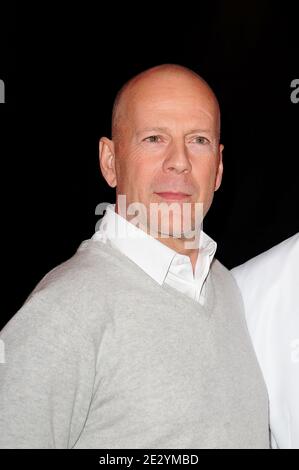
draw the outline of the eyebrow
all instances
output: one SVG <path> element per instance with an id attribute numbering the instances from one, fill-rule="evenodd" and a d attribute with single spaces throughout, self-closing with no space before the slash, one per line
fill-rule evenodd
<path id="1" fill-rule="evenodd" d="M 139 134 L 143 132 L 150 131 L 166 132 L 170 132 L 170 129 L 166 127 L 147 127 L 142 129 L 141 129 L 136 133 Z M 211 132 L 209 129 L 195 129 L 188 131 L 187 134 L 199 133 L 204 132 L 208 133 Z"/>
<path id="2" fill-rule="evenodd" d="M 169 132 L 170 130 L 169 128 L 165 127 L 146 127 L 141 129 L 136 133 L 139 134 L 143 132 L 150 131 L 166 132 Z"/>
<path id="3" fill-rule="evenodd" d="M 188 134 L 199 133 L 203 132 L 208 133 L 212 132 L 211 131 L 210 129 L 192 129 L 194 130 L 190 130 L 188 133 Z"/>

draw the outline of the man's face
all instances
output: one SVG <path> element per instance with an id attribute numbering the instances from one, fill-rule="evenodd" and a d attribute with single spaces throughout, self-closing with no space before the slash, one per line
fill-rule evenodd
<path id="1" fill-rule="evenodd" d="M 117 187 L 117 196 L 126 194 L 126 206 L 136 201 L 146 206 L 148 226 L 150 221 L 150 204 L 157 203 L 169 204 L 176 202 L 182 210 L 182 203 L 189 203 L 191 207 L 192 221 L 192 231 L 195 227 L 195 203 L 202 203 L 204 216 L 212 203 L 214 191 L 220 186 L 222 171 L 221 147 L 218 141 L 218 110 L 211 96 L 203 86 L 190 80 L 157 78 L 157 83 L 153 78 L 150 86 L 139 86 L 131 95 L 126 107 L 123 132 L 115 144 L 115 156 Z M 178 200 L 176 195 L 158 194 L 167 192 L 180 192 L 188 195 Z M 169 219 L 170 236 L 174 234 L 173 226 L 175 215 L 170 214 Z M 184 212 L 180 211 L 182 225 Z M 163 228 L 159 225 L 159 233 L 163 232 Z"/>

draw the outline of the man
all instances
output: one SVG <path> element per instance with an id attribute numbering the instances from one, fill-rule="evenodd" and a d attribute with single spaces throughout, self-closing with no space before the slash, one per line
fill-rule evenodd
<path id="1" fill-rule="evenodd" d="M 192 71 L 178 65 L 166 64 L 148 70 L 131 79 L 118 93 L 113 110 L 112 139 L 104 137 L 100 139 L 100 164 L 102 173 L 109 185 L 116 188 L 116 204 L 109 205 L 98 232 L 90 239 L 83 242 L 73 257 L 54 269 L 43 278 L 24 305 L 6 326 L 1 335 L 5 344 L 7 360 L 1 367 L 0 414 L 2 422 L 0 442 L 3 447 L 90 448 L 269 448 L 267 392 L 246 327 L 241 296 L 231 275 L 214 257 L 216 243 L 201 231 L 202 217 L 207 213 L 222 176 L 222 146 L 219 142 L 220 114 L 217 99 L 205 81 Z M 173 211 L 166 210 L 175 202 Z"/>
<path id="2" fill-rule="evenodd" d="M 260 365 L 262 369 L 268 390 L 270 407 L 271 444 L 273 448 L 299 448 L 299 300 L 298 291 L 299 269 L 299 235 L 298 233 L 274 247 L 232 270 L 243 295 L 247 323 Z"/>

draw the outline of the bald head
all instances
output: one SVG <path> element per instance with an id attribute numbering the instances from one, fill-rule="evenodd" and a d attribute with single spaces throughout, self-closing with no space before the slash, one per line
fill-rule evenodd
<path id="1" fill-rule="evenodd" d="M 117 212 L 119 213 L 118 203 L 120 196 L 125 196 L 125 206 L 141 212 L 141 224 L 144 228 L 149 226 L 151 207 L 172 201 L 171 194 L 181 193 L 183 199 L 179 197 L 178 201 L 187 203 L 191 213 L 190 217 L 192 226 L 199 228 L 199 222 L 196 213 L 199 202 L 205 216 L 211 205 L 214 193 L 220 186 L 223 172 L 222 157 L 223 145 L 219 143 L 220 113 L 217 99 L 207 82 L 194 72 L 182 66 L 173 64 L 164 64 L 147 70 L 137 75 L 125 84 L 118 93 L 113 107 L 112 140 L 105 137 L 100 138 L 100 161 L 102 173 L 110 186 L 116 188 Z M 178 251 L 182 248 L 181 244 L 184 237 L 176 238 L 176 223 L 182 224 L 187 217 L 182 213 L 163 217 L 163 221 L 169 222 L 172 235 L 163 242 Z M 157 231 L 165 236 L 169 232 L 162 227 Z"/>
<path id="2" fill-rule="evenodd" d="M 175 64 L 163 64 L 148 69 L 135 76 L 123 85 L 117 94 L 113 105 L 112 118 L 112 140 L 117 141 L 126 131 L 129 119 L 133 110 L 133 106 L 137 99 L 141 100 L 146 97 L 154 99 L 155 92 L 161 89 L 164 85 L 165 92 L 170 91 L 174 100 L 177 96 L 184 93 L 189 95 L 193 93 L 197 98 L 201 98 L 206 105 L 208 109 L 214 116 L 216 124 L 218 140 L 220 136 L 220 109 L 218 101 L 213 91 L 206 81 L 199 75 L 195 72 L 183 66 Z"/>

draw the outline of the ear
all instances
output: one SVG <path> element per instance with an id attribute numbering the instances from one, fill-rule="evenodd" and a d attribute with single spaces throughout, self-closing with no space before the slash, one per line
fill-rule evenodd
<path id="1" fill-rule="evenodd" d="M 102 137 L 99 142 L 99 159 L 101 171 L 103 176 L 109 185 L 111 187 L 115 187 L 117 184 L 116 172 L 115 167 L 115 159 L 114 142 L 106 137 Z"/>
<path id="2" fill-rule="evenodd" d="M 214 191 L 217 191 L 219 188 L 221 184 L 223 172 L 223 162 L 222 153 L 225 145 L 221 144 L 219 146 L 219 160 L 217 170 L 215 183 L 215 187 Z"/>

